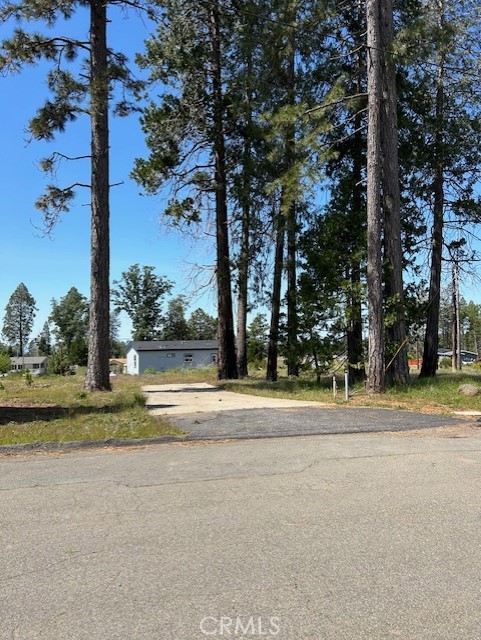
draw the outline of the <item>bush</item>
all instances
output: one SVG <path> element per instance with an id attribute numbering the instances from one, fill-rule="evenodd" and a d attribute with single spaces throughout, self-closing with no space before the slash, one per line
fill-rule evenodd
<path id="1" fill-rule="evenodd" d="M 145 406 L 146 404 L 147 399 L 145 395 L 143 393 L 139 392 L 135 392 L 133 395 L 132 400 L 132 406 Z"/>
<path id="2" fill-rule="evenodd" d="M 49 357 L 48 364 L 48 372 L 51 373 L 61 375 L 69 375 L 72 369 L 72 365 L 68 355 L 67 350 L 61 346 L 54 349 Z"/>
<path id="3" fill-rule="evenodd" d="M 5 374 L 3 373 L 7 373 L 10 371 L 11 361 L 9 356 L 5 353 L 0 353 L 0 373 Z"/>
<path id="4" fill-rule="evenodd" d="M 146 375 L 151 375 L 159 373 L 158 371 L 151 367 L 148 368 L 144 370 L 146 371 L 142 372 Z"/>
<path id="5" fill-rule="evenodd" d="M 27 386 L 32 386 L 33 384 L 33 377 L 32 373 L 29 369 L 25 369 L 23 372 L 22 376 Z"/>

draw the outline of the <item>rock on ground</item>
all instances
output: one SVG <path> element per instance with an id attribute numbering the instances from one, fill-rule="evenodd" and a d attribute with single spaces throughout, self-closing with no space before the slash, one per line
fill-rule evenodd
<path id="1" fill-rule="evenodd" d="M 480 394 L 481 392 L 481 387 L 478 386 L 473 384 L 464 384 L 459 387 L 459 393 L 466 396 L 475 396 Z"/>

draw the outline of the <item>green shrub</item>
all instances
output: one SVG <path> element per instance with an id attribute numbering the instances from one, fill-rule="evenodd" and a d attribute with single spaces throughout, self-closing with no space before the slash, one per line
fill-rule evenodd
<path id="1" fill-rule="evenodd" d="M 146 404 L 146 397 L 143 393 L 139 392 L 135 392 L 133 395 L 132 401 L 132 405 L 130 406 L 145 406 Z"/>
<path id="2" fill-rule="evenodd" d="M 54 349 L 53 349 L 48 361 L 48 373 L 62 375 L 67 375 L 71 373 L 72 364 L 67 351 L 64 347 L 60 346 Z"/>
<path id="3" fill-rule="evenodd" d="M 0 373 L 7 373 L 10 371 L 11 361 L 9 356 L 5 353 L 0 353 Z"/>
<path id="4" fill-rule="evenodd" d="M 33 384 L 33 377 L 32 373 L 29 369 L 25 369 L 22 374 L 23 379 L 24 379 L 27 386 L 32 386 Z"/>

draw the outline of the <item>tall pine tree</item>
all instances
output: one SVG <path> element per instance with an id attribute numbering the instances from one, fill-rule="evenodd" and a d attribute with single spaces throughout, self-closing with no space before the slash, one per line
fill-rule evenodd
<path id="1" fill-rule="evenodd" d="M 24 21 L 43 28 L 43 32 L 35 32 L 16 27 L 12 37 L 1 42 L 0 67 L 3 71 L 19 71 L 25 66 L 45 61 L 52 65 L 46 80 L 53 99 L 48 99 L 28 125 L 33 139 L 50 140 L 83 113 L 88 115 L 91 129 L 89 153 L 81 156 L 90 159 L 90 180 L 87 184 L 75 183 L 66 187 L 50 184 L 36 204 L 43 214 L 47 231 L 51 230 L 62 213 L 68 210 L 77 187 L 88 187 L 91 195 L 91 273 L 88 359 L 85 389 L 92 391 L 110 389 L 109 366 L 109 187 L 109 111 L 111 90 L 114 83 L 120 83 L 125 88 L 133 88 L 136 84 L 131 80 L 124 56 L 110 49 L 107 42 L 108 5 L 142 6 L 141 0 L 132 2 L 100 0 L 69 0 L 53 3 L 48 0 L 26 0 L 20 3 L 4 2 L 0 12 L 3 21 Z M 62 33 L 62 22 L 84 13 L 86 8 L 88 17 L 88 37 L 71 38 Z M 42 161 L 41 166 L 48 173 L 54 174 L 65 155 L 55 153 Z M 120 111 L 125 112 L 128 106 L 122 99 Z"/>

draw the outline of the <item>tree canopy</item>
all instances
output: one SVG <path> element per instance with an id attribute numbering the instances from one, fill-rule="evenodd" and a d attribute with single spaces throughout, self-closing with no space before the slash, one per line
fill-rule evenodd
<path id="1" fill-rule="evenodd" d="M 89 303 L 86 297 L 79 292 L 76 287 L 72 287 L 59 301 L 52 299 L 52 308 L 49 320 L 54 326 L 53 333 L 56 339 L 57 343 L 62 345 L 65 349 L 72 364 L 86 365 L 89 318 Z"/>
<path id="2" fill-rule="evenodd" d="M 165 295 L 171 291 L 173 284 L 167 278 L 157 275 L 153 266 L 142 266 L 135 264 L 122 273 L 121 279 L 114 281 L 112 291 L 112 299 L 114 307 L 117 311 L 125 311 L 133 323 L 133 340 L 153 340 L 159 338 L 164 320 L 163 302 Z"/>

